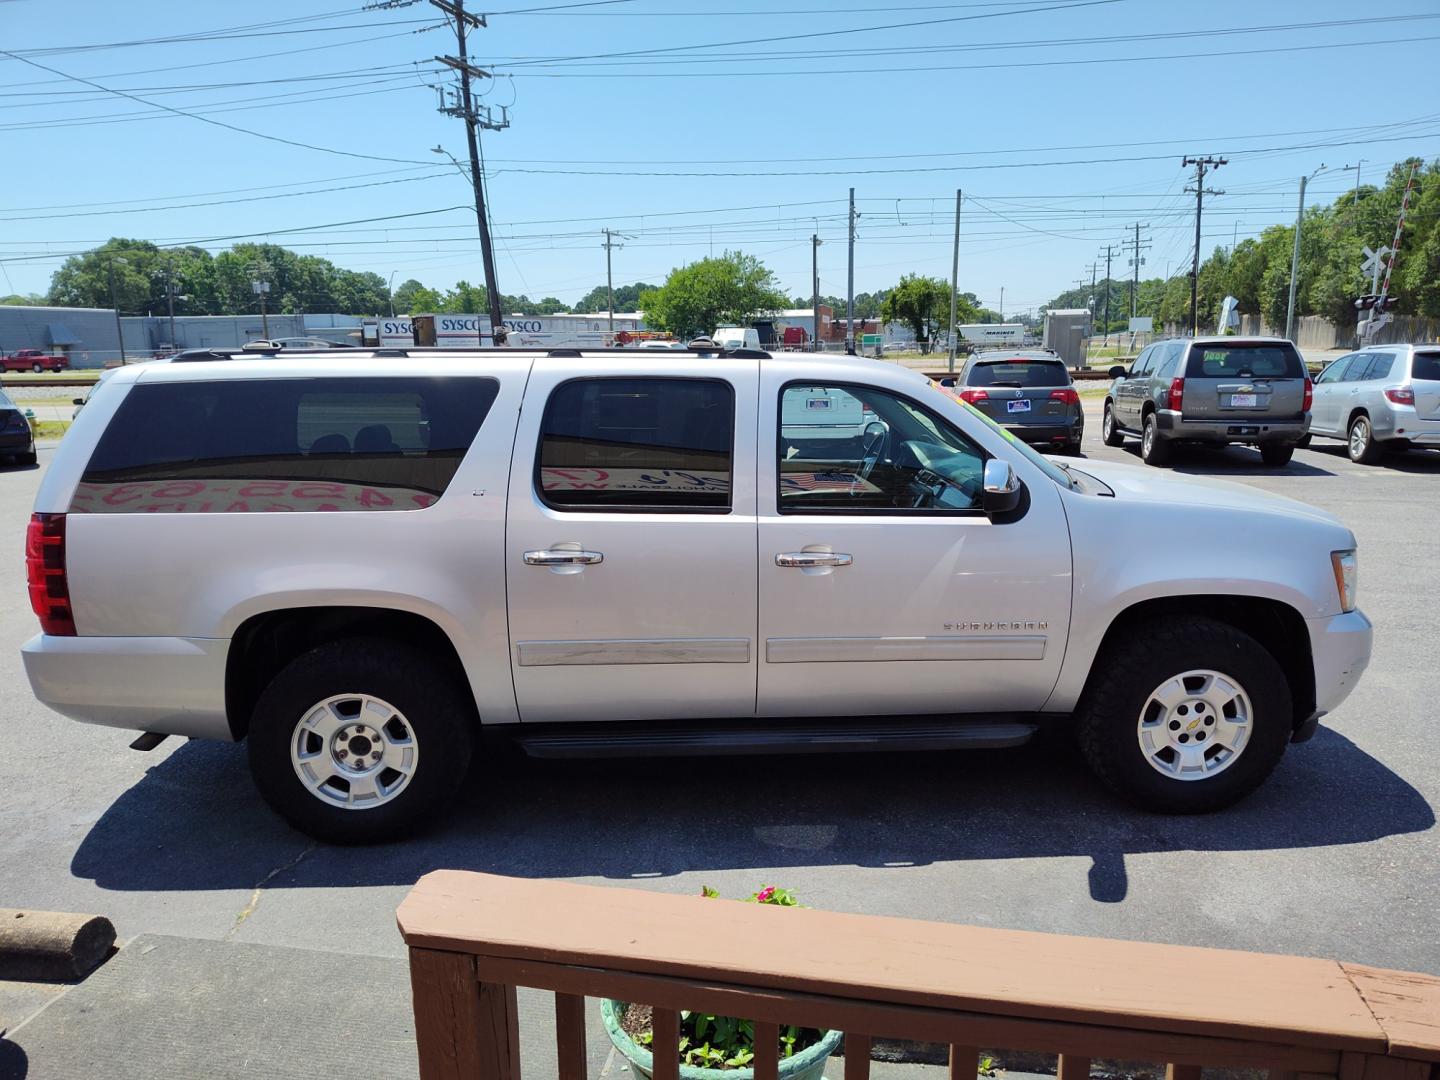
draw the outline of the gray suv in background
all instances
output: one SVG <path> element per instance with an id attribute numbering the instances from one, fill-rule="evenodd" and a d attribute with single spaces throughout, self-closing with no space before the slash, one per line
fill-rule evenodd
<path id="1" fill-rule="evenodd" d="M 1334 361 L 1317 377 L 1310 433 L 1314 436 L 1345 440 L 1350 459 L 1361 464 L 1376 464 L 1388 450 L 1399 451 L 1422 447 L 1440 447 L 1440 345 L 1403 345 L 1372 346 Z"/>
<path id="2" fill-rule="evenodd" d="M 1129 369 L 1117 366 L 1109 371 L 1114 381 L 1104 404 L 1102 435 L 1106 446 L 1121 446 L 1127 436 L 1140 436 L 1143 461 L 1159 467 L 1168 463 L 1177 442 L 1213 445 L 1243 444 L 1257 446 L 1265 465 L 1282 466 L 1289 462 L 1296 446 L 1308 432 L 1313 388 L 1298 350 L 1288 340 L 1271 338 L 1203 337 L 1156 342 L 1143 351 Z"/>
<path id="3" fill-rule="evenodd" d="M 969 359 L 956 386 L 957 395 L 1022 441 L 1055 452 L 1077 455 L 1081 452 L 1084 420 L 1080 399 L 1067 368 L 1058 355 L 1047 350 L 999 351 L 978 353 Z"/>

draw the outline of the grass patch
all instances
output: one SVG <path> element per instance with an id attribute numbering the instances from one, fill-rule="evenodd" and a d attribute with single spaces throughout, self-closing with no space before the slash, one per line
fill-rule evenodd
<path id="1" fill-rule="evenodd" d="M 38 374 L 31 372 L 15 373 L 7 372 L 0 376 L 0 384 L 7 387 L 42 386 L 68 382 L 82 382 L 92 383 L 98 380 L 101 373 L 101 369 L 87 369 L 83 370 L 69 370 L 61 372 L 47 372 Z"/>
<path id="2" fill-rule="evenodd" d="M 70 421 L 58 421 L 42 420 L 33 422 L 34 435 L 36 439 L 57 440 L 64 436 L 70 426 Z"/>

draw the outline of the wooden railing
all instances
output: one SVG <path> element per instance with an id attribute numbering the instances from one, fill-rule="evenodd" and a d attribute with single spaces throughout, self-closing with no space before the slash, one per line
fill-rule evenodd
<path id="1" fill-rule="evenodd" d="M 1059 1080 L 1086 1080 L 1092 1059 L 1101 1057 L 1165 1063 L 1168 1080 L 1199 1080 L 1201 1066 L 1265 1068 L 1275 1080 L 1440 1080 L 1440 978 L 1325 960 L 1011 931 L 441 870 L 423 877 L 397 911 L 409 951 L 421 1080 L 519 1080 L 518 986 L 555 992 L 557 1056 L 541 1075 L 582 1080 L 586 1067 L 584 997 L 607 997 L 652 1004 L 656 1080 L 677 1078 L 679 1012 L 691 1009 L 755 1021 L 757 1078 L 776 1077 L 779 1024 L 843 1030 L 845 1080 L 868 1078 L 872 1038 L 881 1036 L 950 1045 L 950 1076 L 972 1080 L 979 1046 L 1059 1054 Z"/>

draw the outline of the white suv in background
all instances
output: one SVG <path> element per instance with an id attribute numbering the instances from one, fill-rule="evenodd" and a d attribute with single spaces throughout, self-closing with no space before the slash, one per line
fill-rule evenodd
<path id="1" fill-rule="evenodd" d="M 1371 626 L 1355 604 L 1355 536 L 1328 513 L 1250 489 L 1087 460 L 1064 468 L 1016 442 L 978 412 L 921 375 L 865 359 L 705 351 L 347 350 L 118 369 L 76 420 L 42 482 L 26 542 L 30 594 L 43 631 L 22 647 L 28 678 L 41 701 L 78 720 L 152 733 L 248 742 L 252 774 L 268 802 L 299 828 L 333 841 L 394 837 L 436 812 L 461 783 L 483 727 L 508 732 L 532 754 L 552 756 L 996 747 L 1024 742 L 1046 718 L 1073 722 L 1084 756 L 1111 788 L 1144 807 L 1175 812 L 1207 811 L 1245 796 L 1350 693 L 1370 658 Z"/>

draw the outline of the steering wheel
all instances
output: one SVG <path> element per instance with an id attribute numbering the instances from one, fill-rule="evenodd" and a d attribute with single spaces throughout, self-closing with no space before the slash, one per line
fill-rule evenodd
<path id="1" fill-rule="evenodd" d="M 860 479 L 867 480 L 882 457 L 889 441 L 889 426 L 882 421 L 877 420 L 867 424 L 864 430 L 864 439 L 861 462 L 857 474 Z"/>

